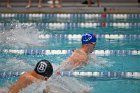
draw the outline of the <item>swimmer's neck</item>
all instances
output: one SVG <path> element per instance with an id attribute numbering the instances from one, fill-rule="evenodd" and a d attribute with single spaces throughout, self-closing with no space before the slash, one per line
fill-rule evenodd
<path id="1" fill-rule="evenodd" d="M 82 47 L 79 49 L 87 54 L 89 54 L 90 53 L 88 48 Z"/>

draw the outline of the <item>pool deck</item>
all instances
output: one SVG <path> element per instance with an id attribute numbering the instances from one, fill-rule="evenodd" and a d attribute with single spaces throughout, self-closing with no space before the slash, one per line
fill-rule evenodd
<path id="1" fill-rule="evenodd" d="M 20 3 L 16 3 L 12 4 L 12 8 L 7 8 L 3 5 L 6 5 L 1 3 L 0 8 L 0 13 L 104 13 L 102 12 L 111 13 L 140 13 L 140 4 L 136 3 L 102 3 L 102 5 L 103 6 L 99 7 L 98 8 L 96 3 L 91 6 L 93 7 L 87 7 L 87 5 L 78 3 L 63 3 L 63 7 L 61 8 L 52 8 L 48 7 L 51 5 L 47 4 L 43 4 L 43 7 L 42 8 L 38 8 L 36 3 L 33 3 L 31 8 L 25 8 L 26 4 L 21 3 L 20 5 Z M 106 12 L 105 10 L 106 8 Z"/>

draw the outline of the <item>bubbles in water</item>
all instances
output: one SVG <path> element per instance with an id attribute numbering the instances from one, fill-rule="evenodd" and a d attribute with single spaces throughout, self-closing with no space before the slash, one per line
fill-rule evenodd
<path id="1" fill-rule="evenodd" d="M 109 59 L 100 57 L 96 57 L 96 55 L 92 55 L 94 54 L 90 55 L 90 57 L 89 61 L 90 65 L 91 65 L 96 68 L 99 69 L 104 68 L 108 68 L 113 66 L 114 62 L 111 62 Z"/>
<path id="2" fill-rule="evenodd" d="M 32 66 L 22 60 L 18 60 L 15 58 L 11 59 L 10 59 L 6 62 L 5 63 L 1 62 L 0 63 L 1 64 L 0 67 L 2 72 L 7 72 L 8 71 L 13 72 L 17 71 L 20 72 L 34 68 Z"/>
<path id="3" fill-rule="evenodd" d="M 43 89 L 44 90 L 46 86 L 46 82 L 40 81 L 42 82 L 37 82 L 30 85 L 20 91 L 19 93 L 43 93 Z"/>
<path id="4" fill-rule="evenodd" d="M 17 26 L 13 29 L 10 29 L 10 31 L 6 31 L 0 32 L 0 43 L 2 46 L 3 47 L 7 47 L 22 48 L 29 47 L 38 46 L 42 46 L 43 44 L 43 40 L 41 40 L 38 38 L 41 33 L 41 31 L 40 33 L 37 29 L 36 30 L 34 25 L 33 25 L 22 24 Z"/>

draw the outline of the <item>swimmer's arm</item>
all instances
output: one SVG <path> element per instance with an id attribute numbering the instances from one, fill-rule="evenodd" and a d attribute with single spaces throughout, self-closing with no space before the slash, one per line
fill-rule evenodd
<path id="1" fill-rule="evenodd" d="M 24 75 L 20 77 L 18 81 L 16 81 L 16 83 L 10 87 L 9 91 L 7 92 L 10 93 L 18 93 L 18 92 L 32 83 L 38 81 L 38 79 L 37 79 L 32 76 L 29 76 L 25 75 L 27 76 Z"/>
<path id="2" fill-rule="evenodd" d="M 57 69 L 56 72 L 62 71 L 65 70 L 73 70 L 78 68 L 81 67 L 82 64 L 86 62 L 81 62 L 83 61 L 78 59 L 77 61 L 77 57 L 73 57 L 73 56 L 69 58 L 63 62 L 61 64 Z"/>
<path id="3" fill-rule="evenodd" d="M 72 70 L 75 66 L 74 65 L 75 61 L 73 60 L 73 56 L 70 56 L 68 59 L 64 60 L 61 64 L 56 70 L 56 72 L 62 71 L 65 70 L 69 70 L 71 68 Z M 71 66 L 71 67 L 70 68 L 70 66 Z"/>
<path id="4" fill-rule="evenodd" d="M 62 62 L 58 69 L 56 70 L 57 72 L 65 70 L 71 70 L 76 69 L 80 67 L 85 63 L 86 63 L 86 59 L 81 58 L 86 56 L 84 56 L 78 55 L 80 54 L 76 52 L 76 51 L 74 52 L 73 53 L 69 58 Z"/>

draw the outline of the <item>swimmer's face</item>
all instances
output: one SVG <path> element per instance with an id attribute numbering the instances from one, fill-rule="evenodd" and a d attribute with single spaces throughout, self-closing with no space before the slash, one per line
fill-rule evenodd
<path id="1" fill-rule="evenodd" d="M 91 43 L 90 44 L 90 53 L 92 53 L 96 46 L 96 44 L 97 43 L 93 42 Z"/>

